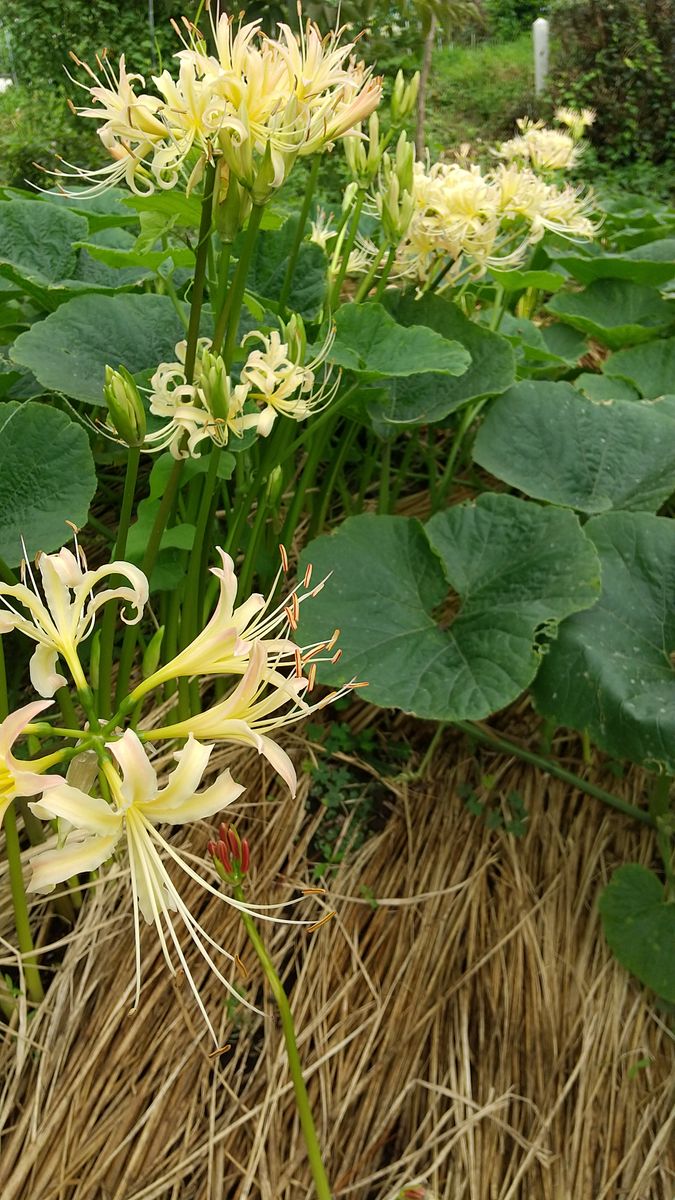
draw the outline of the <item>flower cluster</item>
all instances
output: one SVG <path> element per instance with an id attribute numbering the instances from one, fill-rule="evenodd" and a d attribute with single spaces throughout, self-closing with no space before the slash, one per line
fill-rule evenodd
<path id="1" fill-rule="evenodd" d="M 546 127 L 543 121 L 532 121 L 526 117 L 516 121 L 519 131 L 517 136 L 501 144 L 498 150 L 498 156 L 508 162 L 517 162 L 531 166 L 535 172 L 545 173 L 571 169 L 576 165 L 584 150 L 584 144 L 580 141 L 587 126 L 593 123 L 596 114 L 593 110 L 585 109 L 580 112 L 567 108 L 560 108 L 555 112 L 556 119 L 565 126 L 567 131 Z"/>
<path id="2" fill-rule="evenodd" d="M 245 341 L 257 340 L 264 348 L 251 350 L 242 368 L 239 383 L 233 383 L 221 356 L 213 353 L 208 339 L 199 339 L 192 384 L 187 382 L 185 370 L 186 341 L 176 344 L 177 361 L 160 364 L 152 377 L 149 406 L 150 413 L 165 422 L 158 428 L 146 434 L 141 444 L 146 451 L 155 452 L 169 449 L 175 458 L 199 456 L 199 444 L 207 438 L 222 448 L 232 436 L 240 438 L 251 429 L 264 438 L 269 434 L 278 414 L 299 421 L 331 402 L 339 385 L 339 374 L 333 380 L 328 370 L 318 382 L 317 373 L 324 363 L 334 337 L 332 331 L 317 356 L 308 361 L 306 340 L 301 319 L 295 315 L 281 330 L 267 334 L 257 331 L 249 333 Z"/>
<path id="3" fill-rule="evenodd" d="M 81 872 L 96 870 L 125 846 L 131 874 L 136 938 L 137 994 L 140 987 L 140 916 L 156 927 L 166 961 L 173 972 L 171 945 L 208 1023 L 171 916 L 176 913 L 197 950 L 227 988 L 231 988 L 214 959 L 214 953 L 233 958 L 204 931 L 185 904 L 166 866 L 166 859 L 208 891 L 249 912 L 239 900 L 228 898 L 206 881 L 173 848 L 157 827 L 210 819 L 233 803 L 245 789 L 225 769 L 207 787 L 198 790 L 216 743 L 251 746 L 266 758 L 294 795 L 297 782 L 292 760 L 271 735 L 360 685 L 353 681 L 340 691 L 310 702 L 318 661 L 337 661 L 336 637 L 301 649 L 292 639 L 302 603 L 316 595 L 324 583 L 311 586 L 311 569 L 279 604 L 273 599 L 286 556 L 269 597 L 256 594 L 236 605 L 237 581 L 231 557 L 220 550 L 221 566 L 212 570 L 219 583 L 219 601 L 206 627 L 169 662 L 139 684 L 109 721 L 99 720 L 77 648 L 93 631 L 99 609 L 116 600 L 133 609 L 133 620 L 140 620 L 148 595 L 147 578 L 132 565 L 118 561 L 90 572 L 78 546 L 75 554 L 66 549 L 39 557 L 40 588 L 30 567 L 24 568 L 33 586 L 2 584 L 0 595 L 5 606 L 0 632 L 17 630 L 39 644 L 33 656 L 31 677 L 36 690 L 46 698 L 18 709 L 0 725 L 0 817 L 16 795 L 39 797 L 29 805 L 38 818 L 58 822 L 58 844 L 38 848 L 31 854 L 32 889 L 44 893 Z M 231 692 L 200 714 L 146 731 L 124 728 L 128 713 L 137 712 L 145 697 L 171 679 L 213 675 L 234 677 Z M 60 731 L 76 738 L 76 746 L 25 762 L 12 756 L 12 745 L 23 731 L 43 740 L 59 734 L 41 717 L 56 689 L 67 681 L 58 666 L 71 676 L 89 720 L 84 731 Z M 161 787 L 152 760 L 155 752 L 149 741 L 178 741 L 175 768 Z M 94 593 L 95 585 L 109 576 L 121 576 L 129 582 Z M 96 771 L 77 771 L 85 761 L 97 764 L 100 787 L 94 792 Z M 67 776 L 45 773 L 66 761 L 71 763 Z M 256 917 L 278 919 L 255 907 Z"/>
<path id="4" fill-rule="evenodd" d="M 414 211 L 406 235 L 397 249 L 395 275 L 413 278 L 422 286 L 442 270 L 444 287 L 452 284 L 460 273 L 478 276 L 491 266 L 505 268 L 516 266 L 522 261 L 529 247 L 549 229 L 569 237 L 592 238 L 596 228 L 590 217 L 591 199 L 583 196 L 580 189 L 547 182 L 529 168 L 503 164 L 484 172 L 478 165 L 464 166 L 457 163 L 435 163 L 429 168 L 418 162 L 415 166 L 413 182 Z"/>
<path id="5" fill-rule="evenodd" d="M 83 86 L 93 103 L 75 111 L 101 123 L 98 135 L 113 161 L 99 170 L 84 171 L 67 163 L 58 174 L 88 181 L 94 194 L 123 181 L 136 193 L 149 194 L 157 187 L 169 189 L 182 182 L 188 191 L 200 180 L 207 162 L 217 162 L 226 178 L 229 171 L 259 204 L 285 181 L 295 158 L 323 151 L 369 116 L 380 101 L 381 81 L 353 57 L 354 42 L 342 42 L 343 29 L 336 29 L 323 39 L 316 25 L 308 21 L 297 37 L 286 24 L 280 24 L 277 39 L 265 37 L 257 20 L 246 24 L 224 13 L 211 19 L 215 53 L 210 53 L 206 40 L 194 25 L 183 17 L 183 30 L 173 21 L 184 47 L 177 53 L 178 73 L 167 70 L 152 78 L 155 94 L 146 93 L 144 77 L 128 72 L 123 55 L 116 72 L 104 56 L 97 59 L 99 75 L 73 55 L 75 63 L 88 72 L 90 83 Z"/>

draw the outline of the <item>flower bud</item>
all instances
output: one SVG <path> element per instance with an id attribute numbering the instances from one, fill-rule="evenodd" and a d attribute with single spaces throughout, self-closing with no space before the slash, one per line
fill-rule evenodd
<path id="1" fill-rule="evenodd" d="M 266 490 L 267 498 L 270 507 L 276 506 L 280 500 L 283 490 L 284 479 L 282 466 L 279 464 L 273 468 L 268 478 Z"/>
<path id="2" fill-rule="evenodd" d="M 343 214 L 348 213 L 352 206 L 358 192 L 358 185 L 352 180 L 345 189 L 341 207 Z M 350 139 L 346 139 L 345 144 L 346 146 L 346 141 Z"/>
<path id="3" fill-rule="evenodd" d="M 395 126 L 400 126 L 412 113 L 415 107 L 419 88 L 420 72 L 416 72 L 406 84 L 402 71 L 399 70 L 395 80 L 390 107 L 392 122 Z"/>
<path id="4" fill-rule="evenodd" d="M 294 313 L 288 322 L 283 325 L 283 336 L 288 348 L 288 357 L 292 361 L 299 364 L 304 364 L 306 353 L 307 339 L 303 320 L 299 314 Z"/>
<path id="5" fill-rule="evenodd" d="M 215 355 L 204 348 L 200 357 L 199 386 L 204 395 L 206 406 L 216 419 L 226 422 L 230 414 L 231 384 L 225 363 L 220 355 Z"/>
<path id="6" fill-rule="evenodd" d="M 148 678 L 157 671 L 159 667 L 161 648 L 165 630 L 165 626 L 160 626 L 152 636 L 145 649 L 142 660 L 142 675 L 144 679 Z"/>
<path id="7" fill-rule="evenodd" d="M 233 243 L 243 223 L 245 216 L 245 193 L 235 176 L 230 170 L 229 180 L 225 197 L 222 203 L 218 206 L 216 220 L 217 228 L 222 242 L 229 244 Z"/>
<path id="8" fill-rule="evenodd" d="M 414 168 L 414 145 L 408 141 L 406 134 L 402 131 L 397 142 L 395 158 L 395 169 L 402 190 L 412 194 L 413 190 Z"/>
<path id="9" fill-rule="evenodd" d="M 130 447 L 142 445 L 146 431 L 146 413 L 138 389 L 132 376 L 122 365 L 116 371 L 107 365 L 105 371 L 104 397 L 107 405 L 110 423 L 121 439 Z"/>

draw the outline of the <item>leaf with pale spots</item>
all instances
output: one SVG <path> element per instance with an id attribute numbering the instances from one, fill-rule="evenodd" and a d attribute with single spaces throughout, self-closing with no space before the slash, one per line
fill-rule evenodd
<path id="1" fill-rule="evenodd" d="M 663 999 L 675 1004 L 675 904 L 666 900 L 663 886 L 655 874 L 641 864 L 631 863 L 622 866 L 614 872 L 609 884 L 600 895 L 599 908 L 607 942 L 620 963 Z"/>
<path id="2" fill-rule="evenodd" d="M 611 754 L 675 772 L 675 670 L 672 657 L 675 653 L 675 525 L 671 520 L 642 513 L 619 512 L 590 519 L 584 529 L 597 548 L 602 570 L 602 593 L 594 609 L 574 615 L 562 624 L 557 642 L 551 647 L 533 689 L 538 710 L 561 724 L 587 731 L 596 743 Z"/>
<path id="3" fill-rule="evenodd" d="M 540 506 L 508 496 L 485 494 L 475 503 L 457 506 L 432 518 L 426 525 L 403 517 L 364 515 L 348 519 L 337 531 L 308 545 L 300 567 L 311 561 L 318 576 L 333 572 L 321 594 L 301 608 L 300 642 L 313 642 L 337 625 L 341 630 L 342 659 L 334 666 L 322 666 L 318 678 L 339 685 L 355 676 L 370 683 L 364 697 L 380 706 L 401 708 L 423 718 L 451 720 L 484 718 L 513 701 L 533 679 L 540 663 L 543 643 L 554 635 L 559 620 L 593 603 L 599 590 L 598 558 L 573 513 Z"/>

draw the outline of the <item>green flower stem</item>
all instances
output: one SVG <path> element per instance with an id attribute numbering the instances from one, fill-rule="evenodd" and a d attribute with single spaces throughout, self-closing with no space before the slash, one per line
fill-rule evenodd
<path id="1" fill-rule="evenodd" d="M 175 462 L 164 493 L 150 534 L 141 566 L 142 570 L 149 580 L 158 555 L 162 537 L 177 495 L 184 462 L 182 459 Z M 125 630 L 119 661 L 118 676 L 115 698 L 115 704 L 120 706 L 122 698 L 126 695 L 128 687 L 138 635 L 138 625 L 128 625 Z"/>
<path id="2" fill-rule="evenodd" d="M 392 440 L 390 439 L 383 443 L 381 458 L 381 468 L 378 507 L 378 513 L 383 514 L 389 513 L 391 505 L 390 495 L 391 473 Z"/>
<path id="3" fill-rule="evenodd" d="M 504 308 L 505 290 L 501 285 L 497 285 L 495 293 L 495 298 L 489 326 L 491 331 L 497 331 L 501 322 L 504 312 Z"/>
<path id="4" fill-rule="evenodd" d="M 391 497 L 391 506 L 394 510 L 398 501 L 403 485 L 407 482 L 409 469 L 415 454 L 419 447 L 419 432 L 416 430 L 410 433 L 400 462 L 397 467 L 395 481 Z"/>
<path id="5" fill-rule="evenodd" d="M 341 395 L 322 412 L 310 420 L 300 436 L 291 443 L 278 458 L 278 465 L 282 464 L 309 440 L 314 440 L 317 430 L 328 422 L 334 422 L 339 413 L 358 390 L 360 385 L 357 381 L 348 387 Z"/>
<path id="6" fill-rule="evenodd" d="M 117 603 L 109 602 L 104 613 L 101 630 L 98 697 L 98 715 L 105 718 L 110 715 L 112 708 L 112 668 L 114 643 L 118 612 Z M 129 447 L 126 469 L 124 488 L 114 555 L 114 560 L 118 561 L 124 558 L 128 534 L 132 516 L 140 457 L 140 446 Z"/>
<path id="7" fill-rule="evenodd" d="M 282 315 L 285 310 L 303 239 L 321 163 L 321 154 L 316 154 L 313 159 L 307 183 L 293 243 L 287 264 L 279 299 L 279 310 Z"/>
<path id="8" fill-rule="evenodd" d="M 237 342 L 239 322 L 247 278 L 255 244 L 264 211 L 264 205 L 253 204 L 249 219 L 241 254 L 228 297 L 227 304 L 229 308 L 227 328 L 222 356 L 228 371 L 231 367 Z M 214 338 L 214 353 L 219 348 Z"/>
<path id="9" fill-rule="evenodd" d="M 280 540 L 283 545 L 289 545 L 293 536 L 301 514 L 307 492 L 313 485 L 325 446 L 330 438 L 332 431 L 328 428 L 323 430 L 323 435 L 313 437 L 303 469 L 294 492 L 293 498 L 285 518 Z"/>
<path id="10" fill-rule="evenodd" d="M 342 436 L 337 449 L 333 456 L 332 468 L 322 489 L 320 507 L 315 511 L 310 530 L 310 538 L 314 537 L 321 533 L 326 523 L 333 494 L 337 481 L 341 476 L 350 451 L 358 432 L 358 427 L 355 422 L 348 429 Z"/>
<path id="11" fill-rule="evenodd" d="M 330 311 L 334 311 L 339 305 L 341 289 L 347 272 L 349 259 L 357 236 L 360 217 L 367 193 L 366 189 L 360 188 L 354 205 L 350 228 L 342 252 L 341 262 L 332 286 L 330 296 Z"/>
<path id="12" fill-rule="evenodd" d="M 204 180 L 204 188 L 194 276 L 185 360 L 185 373 L 187 382 L 191 383 L 193 378 L 206 276 L 212 219 L 214 185 L 216 168 L 214 164 L 209 164 L 206 169 Z"/>
<path id="13" fill-rule="evenodd" d="M 367 273 L 359 285 L 354 296 L 354 302 L 358 303 L 362 302 L 369 292 L 373 284 L 388 245 L 384 241 L 378 249 L 372 264 Z"/>
<path id="14" fill-rule="evenodd" d="M 240 576 L 239 585 L 239 596 L 241 600 L 245 599 L 249 594 L 256 571 L 256 557 L 268 514 L 268 494 L 263 490 L 258 496 L 257 508 Z"/>
<path id="15" fill-rule="evenodd" d="M 20 847 L 14 806 L 11 802 L 4 815 L 4 824 L 6 839 L 6 850 L 18 946 L 22 956 L 27 995 L 33 1002 L 38 1003 L 43 999 L 44 993 L 37 964 L 33 953 L 34 949 L 23 877 Z M 0 719 L 4 721 L 9 711 L 3 643 L 0 640 Z"/>
<path id="16" fill-rule="evenodd" d="M 474 722 L 464 721 L 455 721 L 453 725 L 471 738 L 482 743 L 499 752 L 514 756 L 538 768 L 544 772 L 597 799 L 614 809 L 641 823 L 654 827 L 656 822 L 650 813 L 633 805 L 585 780 L 555 763 L 518 745 L 510 740 L 486 730 Z"/>
<path id="17" fill-rule="evenodd" d="M 253 920 L 247 913 L 242 911 L 240 914 L 250 941 L 264 971 L 280 1015 L 289 1068 L 293 1084 L 298 1112 L 316 1192 L 317 1200 L 332 1200 L 331 1189 L 322 1159 L 321 1150 L 305 1084 L 297 1044 L 292 1013 L 286 993 Z M 243 890 L 239 885 L 233 889 L 236 900 L 245 902 Z"/>
<path id="18" fill-rule="evenodd" d="M 179 645 L 181 649 L 188 645 L 196 636 L 200 607 L 199 602 L 202 561 L 218 474 L 218 468 L 221 453 L 220 448 L 214 445 L 210 451 L 208 468 L 203 485 L 194 538 L 190 554 L 185 590 L 185 595 L 180 622 Z M 179 709 L 180 719 L 186 719 L 190 714 L 189 681 L 183 677 L 179 682 Z"/>
<path id="19" fill-rule="evenodd" d="M 373 298 L 375 302 L 380 301 L 385 290 L 395 259 L 397 247 L 391 245 L 388 256 L 381 274 L 379 282 Z"/>
<path id="20" fill-rule="evenodd" d="M 446 461 L 445 467 L 437 488 L 435 508 L 442 504 L 454 481 L 455 469 L 458 457 L 463 446 L 466 435 L 471 425 L 486 403 L 488 398 L 483 398 L 473 403 L 469 403 L 466 407 L 452 443 L 451 449 Z"/>
<path id="21" fill-rule="evenodd" d="M 218 292 L 214 308 L 219 314 L 215 325 L 211 348 L 213 353 L 217 353 L 222 345 L 228 322 L 232 289 L 228 287 L 229 270 L 232 253 L 232 243 L 226 243 L 221 252 L 218 271 Z"/>
<path id="22" fill-rule="evenodd" d="M 4 824 L 11 893 L 13 904 L 18 945 L 22 956 L 27 996 L 34 1003 L 39 1004 L 45 996 L 37 963 L 35 957 L 22 869 L 20 848 L 14 807 L 11 803 L 4 816 Z"/>

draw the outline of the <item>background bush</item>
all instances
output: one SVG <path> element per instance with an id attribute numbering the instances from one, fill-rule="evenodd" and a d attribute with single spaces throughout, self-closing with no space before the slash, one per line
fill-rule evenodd
<path id="1" fill-rule="evenodd" d="M 557 50 L 553 64 L 552 91 L 556 102 L 597 108 L 598 118 L 590 135 L 600 157 L 618 165 L 634 162 L 673 163 L 675 136 L 672 117 L 675 98 L 675 75 L 673 69 L 673 54 L 675 30 L 675 0 L 554 0 L 550 7 Z"/>

